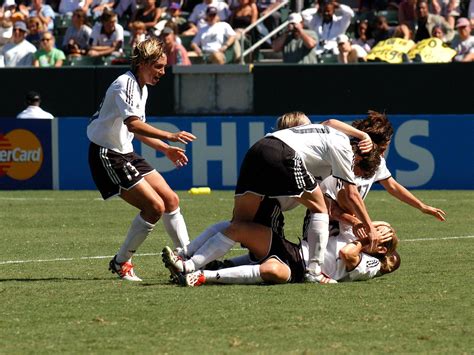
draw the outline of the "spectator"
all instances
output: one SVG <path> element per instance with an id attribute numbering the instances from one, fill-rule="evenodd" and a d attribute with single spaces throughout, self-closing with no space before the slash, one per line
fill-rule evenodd
<path id="1" fill-rule="evenodd" d="M 181 6 L 180 4 L 176 2 L 172 2 L 168 8 L 166 9 L 165 18 L 163 21 L 170 22 L 174 23 L 177 27 L 178 33 L 180 34 L 189 29 L 189 25 L 187 19 L 181 15 Z"/>
<path id="2" fill-rule="evenodd" d="M 303 17 L 298 13 L 293 13 L 288 17 L 289 24 L 285 32 L 275 39 L 272 43 L 272 47 L 275 52 L 283 51 L 283 62 L 288 63 L 314 64 L 318 63 L 316 53 L 314 50 L 317 44 L 317 39 L 314 31 L 303 29 Z"/>
<path id="3" fill-rule="evenodd" d="M 136 11 L 132 17 L 131 22 L 140 21 L 144 23 L 147 30 L 151 35 L 155 26 L 158 22 L 161 17 L 162 13 L 162 9 L 156 6 L 156 0 L 144 0 L 144 6 L 140 8 Z"/>
<path id="4" fill-rule="evenodd" d="M 336 39 L 340 34 L 344 34 L 348 28 L 352 19 L 355 15 L 353 11 L 349 6 L 338 3 L 334 1 L 330 1 L 319 7 L 317 12 L 310 22 L 309 24 L 309 28 L 315 31 L 319 42 L 317 48 L 317 53 L 332 52 L 330 53 L 338 54 L 337 44 Z M 339 10 L 340 15 L 336 15 L 335 10 Z"/>
<path id="5" fill-rule="evenodd" d="M 279 5 L 280 1 L 278 0 L 255 0 L 258 2 L 256 3 L 260 16 L 264 16 L 268 13 L 272 11 L 275 7 Z M 280 25 L 281 21 L 281 15 L 280 11 L 275 11 L 267 18 L 263 22 L 264 25 L 269 32 L 270 32 Z"/>
<path id="6" fill-rule="evenodd" d="M 54 29 L 54 23 L 55 13 L 51 6 L 46 4 L 43 4 L 43 0 L 32 0 L 32 6 L 29 12 L 29 17 L 37 16 L 42 22 L 43 26 L 46 30 L 51 31 Z"/>
<path id="7" fill-rule="evenodd" d="M 241 30 L 246 28 L 251 24 L 256 22 L 258 18 L 258 10 L 256 5 L 253 0 L 238 0 L 238 6 L 233 9 L 231 13 L 228 21 L 231 26 L 234 30 Z"/>
<path id="8" fill-rule="evenodd" d="M 224 1 L 210 0 L 203 0 L 203 2 L 195 6 L 191 14 L 188 19 L 189 21 L 189 28 L 185 34 L 188 35 L 192 35 L 196 34 L 201 27 L 206 25 L 206 20 L 207 16 L 206 12 L 209 6 L 217 9 L 217 15 L 221 21 L 226 21 L 230 15 L 230 10 L 228 5 Z"/>
<path id="9" fill-rule="evenodd" d="M 140 21 L 135 21 L 130 23 L 130 28 L 132 32 L 132 35 L 130 39 L 130 46 L 132 49 L 139 43 L 143 41 L 148 37 L 146 28 L 145 23 L 144 23 Z"/>
<path id="10" fill-rule="evenodd" d="M 3 64 L 0 60 L 0 67 L 18 67 L 31 66 L 33 61 L 33 55 L 36 51 L 36 47 L 25 39 L 26 35 L 28 32 L 26 24 L 23 22 L 19 21 L 14 24 L 13 34 L 11 43 L 7 43 L 2 49 L 1 54 L 3 58 Z"/>
<path id="11" fill-rule="evenodd" d="M 471 26 L 470 21 L 466 18 L 459 18 L 457 21 L 456 26 L 459 36 L 459 37 L 455 39 L 451 45 L 451 47 L 457 51 L 457 55 L 454 57 L 454 61 L 461 62 L 470 62 L 474 61 L 474 36 L 470 35 L 471 31 Z"/>
<path id="12" fill-rule="evenodd" d="M 430 38 L 433 27 L 437 25 L 442 27 L 446 35 L 444 39 L 445 42 L 448 42 L 452 40 L 454 36 L 454 31 L 443 17 L 438 15 L 430 14 L 428 10 L 428 4 L 427 0 L 419 0 L 417 7 L 417 29 L 414 36 L 415 43 L 427 38 Z"/>
<path id="13" fill-rule="evenodd" d="M 471 25 L 471 28 L 474 27 L 474 0 L 470 0 L 470 2 L 467 11 L 467 16 L 470 21 Z"/>
<path id="14" fill-rule="evenodd" d="M 368 21 L 364 20 L 357 23 L 355 38 L 351 43 L 356 44 L 362 47 L 367 53 L 370 52 L 370 51 L 374 44 L 374 39 L 369 37 L 369 28 Z"/>
<path id="15" fill-rule="evenodd" d="M 435 26 L 434 26 L 431 33 L 431 37 L 441 39 L 444 43 L 445 33 L 442 27 L 438 25 L 437 25 Z"/>
<path id="16" fill-rule="evenodd" d="M 399 25 L 406 25 L 412 31 L 414 32 L 417 18 L 416 5 L 417 7 L 417 0 L 404 0 L 399 4 L 398 15 L 398 19 Z"/>
<path id="17" fill-rule="evenodd" d="M 63 51 L 54 47 L 55 43 L 55 39 L 51 32 L 46 32 L 42 35 L 41 42 L 41 49 L 37 51 L 34 55 L 33 66 L 38 67 L 61 67 L 65 59 L 65 55 Z"/>
<path id="18" fill-rule="evenodd" d="M 445 18 L 449 24 L 451 28 L 454 28 L 455 22 L 455 18 L 460 16 L 460 0 L 432 0 L 431 5 L 432 13 L 441 16 Z"/>
<path id="19" fill-rule="evenodd" d="M 12 22 L 8 19 L 1 19 L 0 22 L 0 51 L 6 43 L 10 42 L 11 39 L 13 34 L 13 26 Z"/>
<path id="20" fill-rule="evenodd" d="M 115 3 L 114 0 L 86 0 L 86 4 L 84 5 L 84 9 L 85 11 L 89 11 L 89 14 L 95 19 L 97 19 L 101 17 L 103 13 L 107 10 L 111 11 L 113 8 Z"/>
<path id="21" fill-rule="evenodd" d="M 365 57 L 367 56 L 367 52 L 360 46 L 356 44 L 351 44 L 350 40 L 348 36 L 344 34 L 337 36 L 338 49 L 339 51 L 338 58 L 338 62 L 343 64 L 363 62 L 366 61 Z"/>
<path id="22" fill-rule="evenodd" d="M 115 56 L 121 56 L 124 38 L 124 31 L 122 26 L 117 23 L 117 15 L 111 10 L 106 9 L 102 14 L 100 22 L 95 25 L 92 30 L 90 41 L 91 46 L 87 54 L 92 57 L 114 55 Z"/>
<path id="23" fill-rule="evenodd" d="M 87 21 L 86 13 L 81 7 L 73 12 L 71 25 L 67 29 L 65 35 L 63 39 L 62 47 L 64 52 L 69 55 L 73 56 L 77 56 L 86 55 L 89 48 L 89 43 L 92 31 L 90 27 L 86 25 L 86 19 Z"/>
<path id="24" fill-rule="evenodd" d="M 27 108 L 17 115 L 17 119 L 52 119 L 55 117 L 51 113 L 47 112 L 40 108 L 41 100 L 40 94 L 34 91 L 29 91 L 26 96 L 26 100 Z"/>
<path id="25" fill-rule="evenodd" d="M 27 23 L 27 27 L 29 31 L 28 35 L 26 36 L 26 40 L 33 44 L 36 48 L 40 48 L 40 40 L 43 34 L 44 30 L 42 21 L 37 17 L 36 16 L 28 18 Z"/>
<path id="26" fill-rule="evenodd" d="M 61 0 L 59 6 L 58 12 L 63 15 L 67 15 L 70 16 L 75 10 L 80 8 L 81 9 L 86 10 L 87 8 L 86 9 L 87 0 Z"/>
<path id="27" fill-rule="evenodd" d="M 407 40 L 411 38 L 411 33 L 408 27 L 404 24 L 397 26 L 389 26 L 387 20 L 384 16 L 377 16 L 375 22 L 375 27 L 373 32 L 374 34 L 374 46 L 379 42 L 393 37 L 402 38 Z"/>
<path id="28" fill-rule="evenodd" d="M 185 66 L 187 65 L 191 65 L 191 62 L 188 56 L 186 49 L 180 44 L 176 42 L 176 37 L 173 29 L 169 27 L 165 27 L 161 33 L 161 38 L 164 44 L 165 52 L 167 56 L 167 66 L 177 65 L 181 65 Z"/>
<path id="29" fill-rule="evenodd" d="M 234 44 L 236 37 L 236 33 L 228 23 L 224 22 L 220 22 L 217 7 L 209 6 L 206 11 L 206 17 L 205 17 L 207 25 L 201 27 L 192 41 L 191 46 L 198 56 L 202 56 L 206 62 L 217 64 L 226 64 L 225 52 Z"/>

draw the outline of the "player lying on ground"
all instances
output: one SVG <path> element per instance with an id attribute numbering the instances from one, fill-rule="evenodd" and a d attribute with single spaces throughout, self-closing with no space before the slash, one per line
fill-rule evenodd
<path id="1" fill-rule="evenodd" d="M 132 141 L 135 137 L 145 144 L 165 154 L 178 168 L 187 164 L 188 160 L 183 149 L 171 146 L 161 140 L 185 143 L 193 141 L 196 137 L 185 131 L 173 133 L 161 130 L 145 122 L 145 109 L 148 92 L 147 85 L 156 85 L 164 74 L 167 61 L 162 41 L 151 37 L 134 47 L 131 59 L 131 70 L 117 78 L 110 86 L 98 111 L 92 118 L 87 129 L 87 136 L 91 142 L 89 152 L 89 163 L 93 179 L 103 198 L 107 199 L 117 195 L 131 205 L 139 209 L 140 213 L 132 221 L 127 237 L 116 255 L 109 263 L 109 269 L 123 279 L 131 281 L 142 281 L 135 274 L 131 260 L 132 256 L 151 232 L 158 220 L 162 218 L 166 230 L 176 247 L 184 247 L 189 243 L 189 239 L 184 219 L 180 212 L 178 196 L 170 187 L 162 176 L 144 159 L 133 151 Z"/>
<path id="2" fill-rule="evenodd" d="M 397 182 L 392 176 L 386 165 L 384 155 L 390 144 L 393 134 L 393 128 L 386 115 L 375 111 L 369 111 L 368 116 L 364 119 L 354 121 L 351 126 L 335 119 L 328 120 L 322 123 L 344 132 L 350 131 L 350 128 L 355 128 L 369 135 L 373 142 L 378 148 L 382 156 L 380 165 L 377 171 L 373 177 L 368 179 L 357 179 L 357 184 L 359 187 L 362 198 L 364 200 L 374 182 L 378 182 L 393 196 L 424 213 L 431 215 L 441 221 L 445 221 L 445 212 L 438 208 L 426 204 L 415 196 L 402 185 Z M 340 180 L 338 183 L 342 189 L 342 183 Z"/>

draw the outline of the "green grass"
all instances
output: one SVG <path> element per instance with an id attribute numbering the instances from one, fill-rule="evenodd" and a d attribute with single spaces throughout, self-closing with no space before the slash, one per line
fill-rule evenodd
<path id="1" fill-rule="evenodd" d="M 181 288 L 168 284 L 168 275 L 157 254 L 168 241 L 161 223 L 138 252 L 155 254 L 134 257 L 137 274 L 146 281 L 138 284 L 121 282 L 106 270 L 109 258 L 118 248 L 135 213 L 134 209 L 118 199 L 107 202 L 99 201 L 97 192 L 0 191 L 1 246 L 0 251 L 0 294 L 2 298 L 0 324 L 0 353 L 190 353 L 331 353 L 335 352 L 376 353 L 388 352 L 399 353 L 472 353 L 474 349 L 473 308 L 474 239 L 454 237 L 474 236 L 474 191 L 416 191 L 417 195 L 430 204 L 444 209 L 448 214 L 448 222 L 441 223 L 393 199 L 384 192 L 370 192 L 367 204 L 373 219 L 389 221 L 396 229 L 402 241 L 399 248 L 403 263 L 397 272 L 371 281 L 324 286 L 308 284 L 270 286 L 208 286 L 197 288 Z M 232 208 L 232 192 L 216 192 L 209 195 L 191 196 L 181 192 L 181 206 L 191 235 L 196 235 L 208 225 L 229 218 Z M 303 210 L 297 209 L 287 215 L 287 235 L 296 237 L 301 229 Z M 434 238 L 427 241 L 412 241 L 420 238 Z M 23 263 L 4 262 L 31 260 Z"/>

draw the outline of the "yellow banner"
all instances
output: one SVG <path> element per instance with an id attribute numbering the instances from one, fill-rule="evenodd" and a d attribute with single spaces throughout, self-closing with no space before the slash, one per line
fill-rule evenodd
<path id="1" fill-rule="evenodd" d="M 408 53 L 409 51 L 415 44 L 412 40 L 407 40 L 400 38 L 390 38 L 384 41 L 380 41 L 375 47 L 374 46 L 366 58 L 368 60 L 379 60 L 384 61 L 390 63 L 402 63 L 402 55 Z"/>
<path id="2" fill-rule="evenodd" d="M 450 48 L 441 40 L 437 38 L 428 38 L 417 43 L 408 53 L 409 59 L 414 59 L 418 54 L 421 58 L 421 61 L 427 63 L 442 63 L 451 62 L 454 56 L 456 55 L 456 51 Z"/>

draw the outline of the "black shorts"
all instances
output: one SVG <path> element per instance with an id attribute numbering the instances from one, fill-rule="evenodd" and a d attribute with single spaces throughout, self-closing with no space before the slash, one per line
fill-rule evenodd
<path id="1" fill-rule="evenodd" d="M 89 149 L 89 164 L 92 176 L 95 183 L 103 198 L 106 199 L 119 194 L 121 189 L 129 190 L 141 181 L 144 176 L 156 170 L 146 162 L 145 159 L 133 152 L 125 154 L 121 154 L 106 148 L 97 145 L 91 142 Z"/>
<path id="2" fill-rule="evenodd" d="M 273 232 L 272 233 L 272 239 L 271 246 L 269 252 L 266 257 L 259 262 L 262 263 L 272 257 L 276 258 L 285 264 L 290 268 L 291 272 L 291 277 L 289 282 L 294 283 L 300 283 L 304 282 L 304 276 L 306 267 L 304 261 L 302 257 L 301 245 L 296 244 L 289 241 Z"/>
<path id="3" fill-rule="evenodd" d="M 241 195 L 247 192 L 252 192 L 259 195 L 272 197 L 285 196 L 300 196 L 305 191 L 312 192 L 317 186 L 317 182 L 313 175 L 307 171 L 301 159 L 293 149 L 280 140 L 273 137 L 265 137 L 257 142 L 249 149 L 242 163 L 235 192 L 236 195 Z"/>
<path id="4" fill-rule="evenodd" d="M 278 200 L 274 198 L 264 197 L 261 202 L 253 220 L 253 222 L 267 227 L 271 228 L 273 232 L 280 236 L 284 237 L 284 216 L 281 210 L 280 204 Z"/>

